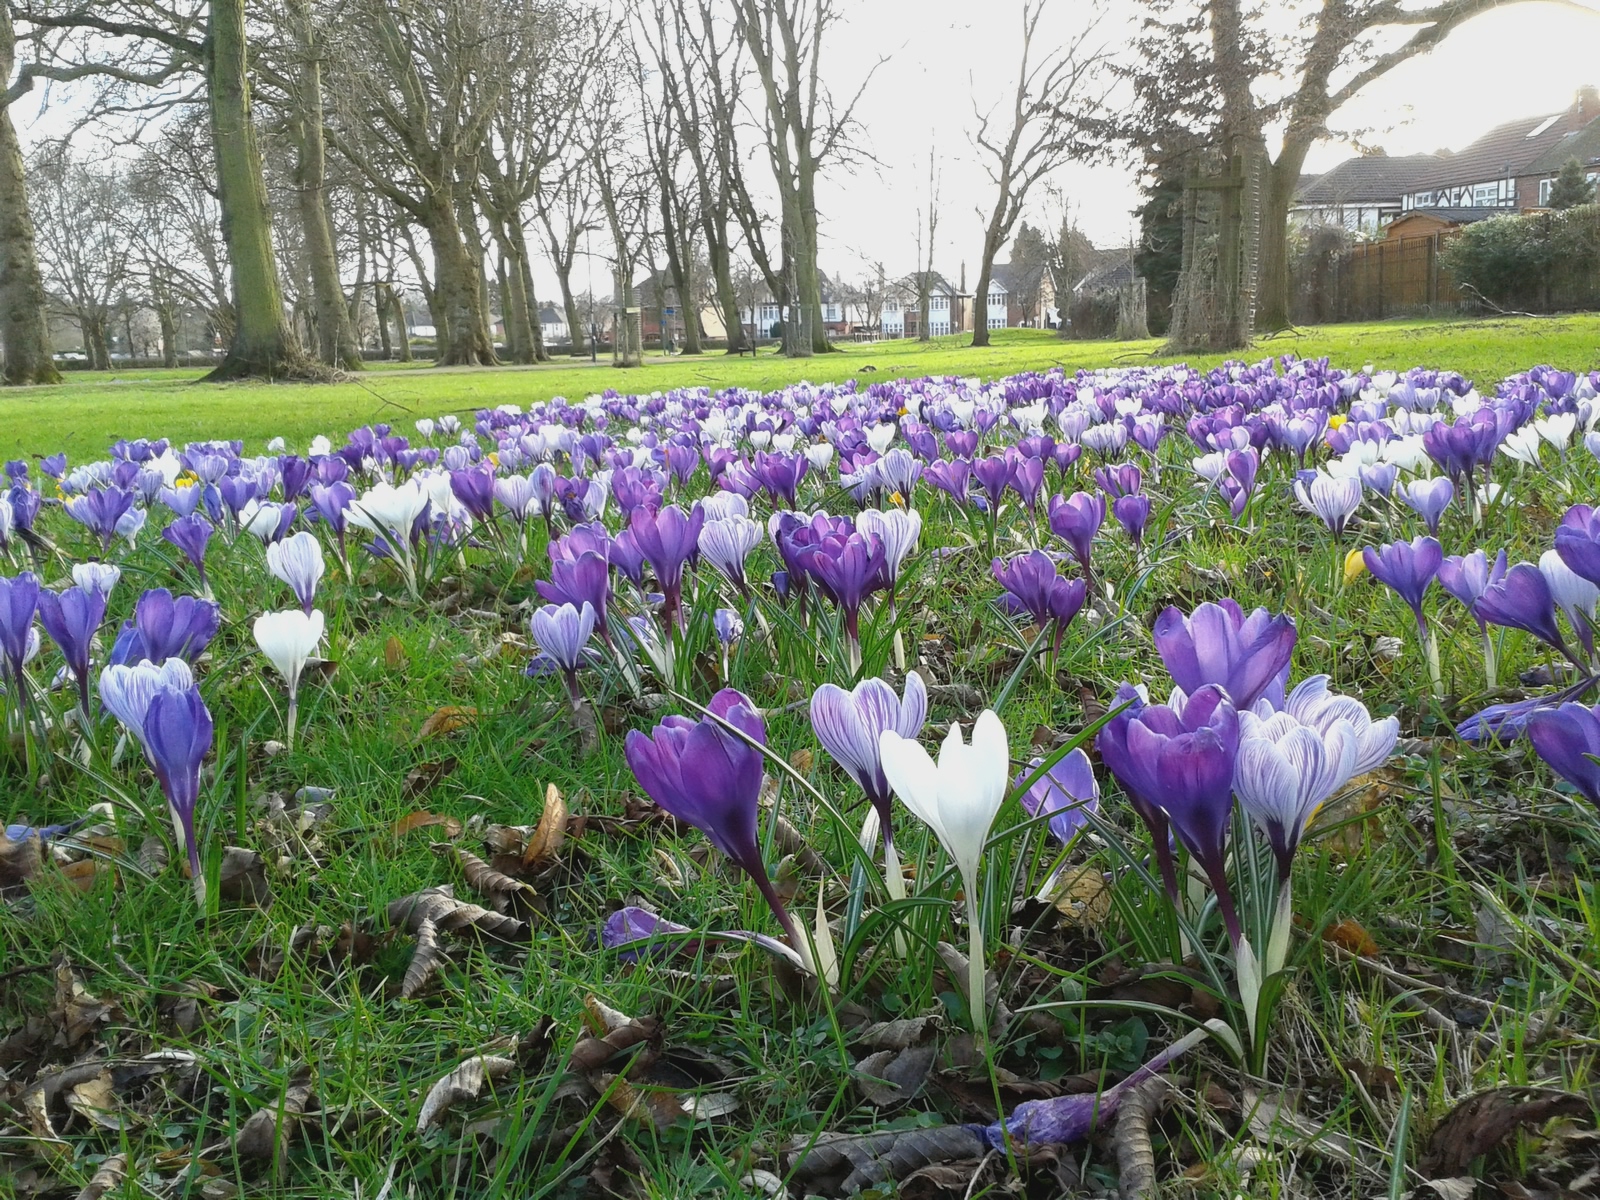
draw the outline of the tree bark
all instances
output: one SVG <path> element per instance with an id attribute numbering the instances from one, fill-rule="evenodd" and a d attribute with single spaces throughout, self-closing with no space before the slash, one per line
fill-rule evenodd
<path id="1" fill-rule="evenodd" d="M 245 0 L 210 0 L 208 86 L 224 238 L 228 248 L 235 315 L 234 333 L 223 362 L 206 377 L 213 381 L 259 376 L 270 378 L 304 374 L 306 365 L 285 315 L 273 252 L 270 217 L 261 159 L 251 115 L 245 23 Z"/>
<path id="2" fill-rule="evenodd" d="M 177 342 L 177 328 L 170 300 L 163 297 L 156 300 L 154 306 L 159 326 L 163 368 L 174 368 L 178 365 Z"/>
<path id="3" fill-rule="evenodd" d="M 437 365 L 493 365 L 497 361 L 488 335 L 480 301 L 482 278 L 480 266 L 467 250 L 453 195 L 434 193 L 427 208 L 427 227 L 435 258 L 434 294 L 436 319 L 445 322 L 438 330 L 439 342 Z"/>
<path id="4" fill-rule="evenodd" d="M 522 291 L 529 322 L 534 362 L 550 362 L 550 356 L 544 342 L 541 323 L 539 317 L 539 306 L 525 234 L 519 219 L 509 227 L 509 235 L 515 252 L 513 256 L 513 268 L 519 273 L 522 283 Z"/>
<path id="5" fill-rule="evenodd" d="M 6 385 L 52 384 L 62 382 L 52 357 L 45 311 L 45 292 L 35 253 L 35 233 L 26 191 L 23 157 L 8 106 L 0 106 L 0 351 L 5 356 L 0 381 Z M 15 41 L 8 7 L 0 6 L 0 88 L 5 86 L 11 75 Z"/>
<path id="6" fill-rule="evenodd" d="M 315 305 L 315 318 L 321 362 L 350 371 L 361 370 L 363 365 L 341 283 L 334 240 L 328 215 L 321 65 L 308 0 L 294 0 L 293 9 L 302 60 L 295 86 L 291 124 L 296 152 L 293 175 Z"/>
<path id="7" fill-rule="evenodd" d="M 382 357 L 386 362 L 393 357 L 394 349 L 390 331 L 391 303 L 387 286 L 380 281 L 374 283 L 374 308 Z"/>
<path id="8" fill-rule="evenodd" d="M 1273 332 L 1289 328 L 1292 324 L 1290 311 L 1291 289 L 1288 237 L 1289 212 L 1308 148 L 1285 147 L 1276 163 L 1265 166 L 1266 181 L 1260 225 L 1258 290 L 1255 328 L 1257 332 Z"/>
<path id="9" fill-rule="evenodd" d="M 572 357 L 578 357 L 588 351 L 588 332 L 577 306 L 570 282 L 571 271 L 570 264 L 564 264 L 558 260 L 555 267 L 562 299 L 565 318 L 568 326 Z"/>

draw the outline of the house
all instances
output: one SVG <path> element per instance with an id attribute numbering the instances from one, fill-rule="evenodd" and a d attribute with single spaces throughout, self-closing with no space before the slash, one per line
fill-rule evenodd
<path id="1" fill-rule="evenodd" d="M 1335 226 L 1356 234 L 1373 235 L 1404 210 L 1404 197 L 1426 184 L 1444 161 L 1432 154 L 1390 157 L 1381 153 L 1350 158 L 1323 174 L 1302 179 L 1290 209 L 1291 224 Z"/>
<path id="2" fill-rule="evenodd" d="M 1028 266 L 1014 262 L 994 265 L 986 299 L 983 306 L 988 330 L 1018 327 L 1044 328 L 1054 301 L 1049 274 L 1042 265 Z"/>
<path id="3" fill-rule="evenodd" d="M 1384 240 L 1397 241 L 1452 233 L 1466 225 L 1497 215 L 1504 215 L 1504 210 L 1492 208 L 1437 208 L 1412 210 L 1394 219 L 1384 229 Z"/>
<path id="4" fill-rule="evenodd" d="M 962 293 L 937 271 L 928 273 L 929 300 L 926 327 L 929 336 L 944 336 L 962 331 L 961 310 Z M 901 336 L 922 336 L 921 315 L 917 309 L 924 272 L 914 272 L 903 281 L 899 288 L 909 293 L 910 305 L 905 310 L 904 332 Z"/>
<path id="5" fill-rule="evenodd" d="M 566 343 L 571 340 L 571 333 L 566 320 L 561 311 L 551 304 L 544 304 L 539 310 L 538 317 L 542 340 L 547 345 Z"/>
<path id="6" fill-rule="evenodd" d="M 1402 197 L 1403 209 L 1499 209 L 1512 212 L 1539 207 L 1548 200 L 1550 187 L 1564 162 L 1572 156 L 1588 157 L 1591 165 L 1600 168 L 1600 89 L 1590 85 L 1579 90 L 1572 105 L 1562 112 L 1508 122 L 1493 129 L 1459 153 L 1446 156 Z"/>

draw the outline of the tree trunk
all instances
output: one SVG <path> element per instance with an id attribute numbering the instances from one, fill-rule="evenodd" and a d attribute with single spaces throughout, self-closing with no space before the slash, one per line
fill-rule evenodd
<path id="1" fill-rule="evenodd" d="M 746 347 L 742 318 L 734 284 L 732 279 L 730 257 L 726 244 L 708 243 L 708 254 L 727 340 L 726 352 L 730 355 L 742 354 Z"/>
<path id="2" fill-rule="evenodd" d="M 386 285 L 387 292 L 398 335 L 398 360 L 406 364 L 415 360 L 411 349 L 409 329 L 404 299 L 393 288 Z"/>
<path id="3" fill-rule="evenodd" d="M 296 0 L 294 7 L 300 34 L 302 60 L 294 94 L 293 132 L 296 154 L 293 176 L 314 297 L 317 340 L 322 363 L 352 371 L 362 369 L 362 360 L 340 280 L 336 248 L 328 216 L 321 72 L 307 0 Z"/>
<path id="4" fill-rule="evenodd" d="M 1264 167 L 1265 183 L 1260 224 L 1258 293 L 1255 327 L 1257 332 L 1273 332 L 1289 328 L 1292 324 L 1290 311 L 1291 287 L 1288 240 L 1289 209 L 1309 147 L 1286 143 L 1277 162 Z"/>
<path id="5" fill-rule="evenodd" d="M 693 301 L 694 289 L 693 261 L 686 257 L 683 264 L 683 274 L 678 286 L 678 299 L 684 325 L 683 354 L 699 356 L 703 353 L 702 340 L 697 308 Z"/>
<path id="6" fill-rule="evenodd" d="M 374 282 L 374 307 L 381 353 L 384 360 L 388 361 L 393 357 L 394 347 L 392 342 L 390 328 L 391 304 L 387 287 L 381 282 Z"/>
<path id="7" fill-rule="evenodd" d="M 519 219 L 509 225 L 508 230 L 513 249 L 512 268 L 520 275 L 524 302 L 528 317 L 534 361 L 539 362 L 550 362 L 550 355 L 544 342 L 537 297 L 525 233 Z"/>
<path id="8" fill-rule="evenodd" d="M 4 357 L 0 380 L 6 385 L 52 384 L 61 382 L 61 376 L 53 361 L 45 312 L 45 292 L 35 253 L 35 234 L 26 192 L 23 158 L 8 107 L 0 107 L 0 348 Z M 0 10 L 0 86 L 9 78 L 12 53 L 11 25 L 8 10 Z"/>
<path id="9" fill-rule="evenodd" d="M 976 347 L 986 347 L 990 345 L 987 295 L 992 276 L 993 262 L 996 252 L 991 246 L 991 240 L 986 237 L 984 251 L 973 299 L 973 326 L 971 346 Z"/>
<path id="10" fill-rule="evenodd" d="M 108 344 L 108 320 L 105 314 L 99 313 L 91 316 L 88 326 L 92 364 L 93 369 L 100 371 L 108 371 L 112 368 Z"/>
<path id="11" fill-rule="evenodd" d="M 808 313 L 810 344 L 813 353 L 828 353 L 833 350 L 823 317 L 818 262 L 818 226 L 814 187 L 814 168 L 808 163 L 802 163 L 799 170 L 799 213 L 802 242 L 797 262 L 798 305 Z"/>
<path id="12" fill-rule="evenodd" d="M 159 325 L 163 368 L 174 368 L 178 365 L 177 344 L 177 329 L 171 302 L 163 297 L 154 304 Z"/>
<path id="13" fill-rule="evenodd" d="M 465 244 L 453 196 L 436 194 L 428 207 L 427 227 L 435 257 L 435 277 L 433 291 L 436 303 L 436 322 L 441 319 L 437 365 L 494 365 L 497 360 L 488 336 L 481 301 L 482 270 Z"/>
<path id="14" fill-rule="evenodd" d="M 286 319 L 273 253 L 270 218 L 261 158 L 253 126 L 247 71 L 245 0 L 210 0 L 208 38 L 210 53 L 208 84 L 223 233 L 229 256 L 235 319 L 234 333 L 223 362 L 206 377 L 212 381 L 258 376 L 272 378 L 305 373 L 305 363 Z"/>
<path id="15" fill-rule="evenodd" d="M 520 274 L 508 263 L 506 255 L 501 254 L 497 263 L 498 282 L 500 287 L 507 354 L 511 361 L 523 364 L 534 363 L 532 336 L 527 317 L 527 305 Z"/>
<path id="16" fill-rule="evenodd" d="M 578 309 L 571 289 L 570 276 L 570 264 L 565 266 L 557 260 L 555 266 L 562 299 L 565 318 L 568 326 L 572 357 L 578 357 L 587 352 L 588 346 L 588 330 L 582 323 L 583 318 Z"/>

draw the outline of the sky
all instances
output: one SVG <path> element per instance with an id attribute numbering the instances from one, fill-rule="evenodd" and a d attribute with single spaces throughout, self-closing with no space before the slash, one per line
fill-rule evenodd
<path id="1" fill-rule="evenodd" d="M 826 75 L 837 94 L 883 58 L 864 95 L 860 109 L 868 146 L 878 163 L 832 173 L 819 190 L 823 268 L 863 276 L 865 264 L 882 260 L 892 276 L 914 268 L 918 209 L 927 207 L 929 148 L 940 166 L 940 216 L 935 265 L 954 281 L 965 261 L 969 286 L 975 283 L 987 210 L 993 204 L 993 187 L 970 146 L 974 102 L 986 108 L 1000 101 L 1014 85 L 1023 0 L 858 0 L 827 46 Z M 1565 109 L 1582 83 L 1600 84 L 1600 0 L 1583 0 L 1583 6 L 1530 2 L 1492 10 L 1460 28 L 1435 49 L 1373 83 L 1339 114 L 1336 121 L 1392 155 L 1463 147 L 1496 123 Z M 1125 244 L 1135 224 L 1130 213 L 1140 202 L 1135 171 L 1124 165 L 1071 165 L 1053 181 L 1070 202 L 1079 227 L 1099 246 Z M 1110 4 L 1104 28 L 1112 39 L 1126 35 L 1142 5 L 1119 0 Z M 1319 145 L 1306 170 L 1324 171 L 1355 152 L 1348 142 Z M 1071 29 L 1086 7 L 1082 0 L 1056 0 L 1047 16 L 1059 31 Z M 1033 198 L 1024 219 L 1052 226 L 1059 221 L 1060 205 L 1043 195 Z"/>
<path id="2" fill-rule="evenodd" d="M 823 75 L 833 95 L 845 100 L 868 81 L 858 103 L 862 160 L 833 166 L 818 184 L 821 268 L 830 275 L 862 280 L 881 262 L 891 278 L 916 269 L 919 212 L 927 207 L 930 155 L 937 169 L 939 214 L 934 266 L 952 280 L 976 284 L 984 225 L 995 193 L 971 142 L 978 110 L 1002 105 L 1014 84 L 1023 0 L 845 0 L 846 20 L 831 30 L 824 44 Z M 1600 63 L 1590 51 L 1600 44 L 1600 0 L 1542 0 L 1494 8 L 1464 25 L 1431 52 L 1380 78 L 1335 116 L 1335 125 L 1394 155 L 1461 148 L 1499 122 L 1564 110 L 1582 84 L 1600 84 Z M 1071 163 L 1029 200 L 1023 219 L 1050 229 L 1059 224 L 1064 196 L 1079 227 L 1099 246 L 1124 245 L 1137 230 L 1132 211 L 1140 202 L 1136 171 L 1126 163 Z M 1035 50 L 1060 44 L 1083 24 L 1087 0 L 1050 0 Z M 1116 47 L 1134 34 L 1144 7 L 1138 0 L 1103 0 L 1105 12 L 1095 38 Z M 25 102 L 12 112 L 23 124 L 23 139 L 59 134 L 67 114 Z M 580 291 L 589 277 L 604 291 L 608 275 L 602 238 L 594 238 L 595 262 L 577 264 L 573 281 Z M 1314 150 L 1306 170 L 1324 171 L 1356 151 L 1350 141 L 1327 141 Z M 535 281 L 542 299 L 556 295 L 555 274 L 541 263 Z"/>

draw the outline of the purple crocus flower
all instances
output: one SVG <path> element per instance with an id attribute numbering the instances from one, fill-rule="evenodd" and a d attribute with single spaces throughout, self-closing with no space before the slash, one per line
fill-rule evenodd
<path id="1" fill-rule="evenodd" d="M 761 486 L 776 504 L 790 508 L 795 506 L 799 487 L 809 468 L 809 461 L 804 454 L 770 454 L 757 452 L 752 469 Z"/>
<path id="2" fill-rule="evenodd" d="M 186 517 L 196 513 L 204 499 L 205 487 L 195 484 L 190 483 L 172 487 L 162 487 L 157 498 L 178 517 Z"/>
<path id="3" fill-rule="evenodd" d="M 103 553 L 107 553 L 116 534 L 118 523 L 131 507 L 134 500 L 133 492 L 113 486 L 104 488 L 91 488 L 83 495 L 67 499 L 63 504 L 67 514 L 101 538 Z"/>
<path id="4" fill-rule="evenodd" d="M 161 537 L 181 552 L 196 570 L 202 592 L 207 594 L 210 590 L 205 570 L 205 559 L 209 541 L 214 531 L 213 524 L 202 515 L 197 513 L 177 518 L 163 529 Z"/>
<path id="5" fill-rule="evenodd" d="M 31 655 L 31 643 L 36 637 L 32 624 L 38 605 L 41 590 L 37 576 L 31 572 L 24 572 L 14 577 L 0 576 L 0 649 L 4 655 L 11 679 L 20 685 L 24 664 Z M 20 697 L 23 690 L 17 689 Z"/>
<path id="6" fill-rule="evenodd" d="M 1593 760 L 1600 755 L 1600 716 L 1595 709 L 1575 702 L 1567 702 L 1555 708 L 1544 708 L 1530 715 L 1526 727 L 1527 737 L 1542 760 L 1576 788 L 1590 803 L 1600 806 L 1600 764 Z"/>
<path id="7" fill-rule="evenodd" d="M 1141 544 L 1152 503 L 1148 495 L 1140 493 L 1120 496 L 1112 502 L 1112 514 L 1123 527 L 1136 547 Z"/>
<path id="8" fill-rule="evenodd" d="M 176 834 L 188 856 L 194 888 L 203 902 L 205 892 L 204 877 L 200 863 L 193 815 L 199 795 L 200 767 L 213 742 L 213 720 L 196 687 L 182 690 L 158 690 L 151 699 L 144 718 L 143 739 L 145 751 L 169 806 Z"/>
<path id="9" fill-rule="evenodd" d="M 110 658 L 115 663 L 137 662 L 146 658 L 157 666 L 173 656 L 193 664 L 218 631 L 220 624 L 220 609 L 214 602 L 187 596 L 175 597 L 165 588 L 146 590 L 136 604 L 134 619 L 124 625 Z"/>
<path id="10" fill-rule="evenodd" d="M 456 500 L 478 521 L 492 521 L 495 495 L 495 472 L 492 465 L 486 462 L 473 467 L 450 472 L 449 477 L 450 489 Z"/>
<path id="11" fill-rule="evenodd" d="M 850 775 L 876 809 L 887 846 L 892 844 L 891 791 L 881 764 L 879 737 L 884 730 L 892 730 L 904 738 L 914 740 L 920 733 L 927 714 L 927 690 L 918 672 L 912 671 L 907 674 L 903 696 L 897 696 L 891 686 L 877 676 L 863 680 L 850 692 L 826 682 L 814 692 L 810 705 L 810 716 L 814 732 L 828 754 Z"/>
<path id="12" fill-rule="evenodd" d="M 1574 574 L 1595 584 L 1600 584 L 1600 514 L 1588 505 L 1580 504 L 1568 508 L 1554 534 L 1554 547 L 1561 559 Z"/>
<path id="13" fill-rule="evenodd" d="M 1430 535 L 1437 536 L 1443 513 L 1454 498 L 1455 488 L 1450 479 L 1442 476 L 1432 479 L 1415 480 L 1403 486 L 1399 491 L 1399 496 L 1405 504 L 1422 517 Z"/>
<path id="14" fill-rule="evenodd" d="M 82 713 L 89 714 L 89 666 L 92 641 L 104 618 L 107 604 L 107 595 L 97 590 L 73 587 L 60 592 L 40 591 L 38 598 L 38 616 L 45 631 L 59 648 L 77 684 Z"/>
<path id="15" fill-rule="evenodd" d="M 1487 624 L 1519 629 L 1533 634 L 1569 658 L 1571 654 L 1565 643 L 1556 620 L 1555 600 L 1546 577 L 1533 563 L 1518 563 L 1509 570 L 1501 580 L 1486 587 L 1473 608 L 1474 613 Z"/>
<path id="16" fill-rule="evenodd" d="M 1004 491 L 1011 485 L 1014 469 L 1013 462 L 1005 456 L 995 455 L 974 461 L 971 467 L 972 473 L 988 499 L 991 512 L 997 511 Z"/>
<path id="17" fill-rule="evenodd" d="M 653 568 L 665 598 L 662 608 L 662 621 L 669 634 L 675 626 L 682 628 L 681 603 L 681 585 L 684 565 L 696 554 L 698 538 L 705 521 L 704 511 L 698 505 L 687 515 L 676 505 L 665 505 L 655 512 L 646 506 L 635 507 L 630 518 L 629 531 L 638 550 Z"/>
<path id="18" fill-rule="evenodd" d="M 1050 500 L 1048 509 L 1049 521 L 1052 531 L 1066 542 L 1085 573 L 1090 572 L 1092 543 L 1105 518 L 1107 505 L 1100 495 L 1080 491 L 1067 498 L 1057 495 Z"/>
<path id="19" fill-rule="evenodd" d="M 1232 786 L 1239 743 L 1239 717 L 1222 688 L 1210 684 L 1187 698 L 1180 711 L 1161 704 L 1126 709 L 1102 729 L 1096 742 L 1102 758 L 1150 828 L 1170 898 L 1178 902 L 1176 875 L 1165 842 L 1167 824 L 1210 879 L 1231 939 L 1237 947 L 1242 933 L 1225 874 L 1225 849 L 1233 807 Z M 1159 812 L 1165 818 L 1157 824 L 1150 821 L 1150 812 Z"/>
<path id="20" fill-rule="evenodd" d="M 1067 845 L 1088 822 L 1088 813 L 1098 812 L 1099 788 L 1088 755 L 1080 748 L 1075 748 L 1049 768 L 1020 796 L 1020 803 L 1031 818 L 1049 814 L 1048 824 L 1051 834 L 1063 845 Z M 1015 786 L 1020 787 L 1043 763 L 1043 758 L 1034 758 L 1016 779 Z"/>
<path id="21" fill-rule="evenodd" d="M 1254 493 L 1260 462 L 1259 453 L 1252 447 L 1226 453 L 1223 472 L 1217 483 L 1218 488 L 1229 501 L 1231 515 L 1237 520 L 1243 513 Z"/>
<path id="22" fill-rule="evenodd" d="M 859 651 L 859 611 L 867 596 L 888 586 L 886 549 L 881 538 L 852 531 L 845 536 L 829 536 L 800 551 L 798 558 L 820 589 L 839 609 L 851 649 L 853 662 Z"/>
<path id="23" fill-rule="evenodd" d="M 1158 652 L 1177 686 L 1191 696 L 1208 684 L 1223 688 L 1238 709 L 1251 708 L 1265 695 L 1275 706 L 1280 702 L 1297 636 L 1294 620 L 1286 614 L 1273 616 L 1262 606 L 1246 617 L 1235 600 L 1225 599 L 1219 603 L 1203 603 L 1187 618 L 1175 607 L 1168 607 L 1157 619 L 1153 632 Z"/>
<path id="24" fill-rule="evenodd" d="M 535 585 L 542 598 L 554 604 L 578 607 L 588 606 L 594 613 L 596 629 L 608 644 L 610 639 L 606 618 L 611 592 L 608 562 L 603 551 L 586 550 L 573 556 L 552 557 L 552 577 L 550 581 L 536 581 Z"/>
<path id="25" fill-rule="evenodd" d="M 1500 550 L 1491 567 L 1486 552 L 1481 549 L 1470 555 L 1444 557 L 1439 567 L 1437 577 L 1440 586 L 1468 609 L 1483 627 L 1484 621 L 1476 612 L 1477 601 L 1492 584 L 1498 584 L 1505 576 L 1507 569 L 1507 555 L 1505 550 Z"/>
<path id="26" fill-rule="evenodd" d="M 1087 583 L 1081 579 L 1068 579 L 1060 574 L 1055 561 L 1042 550 L 1013 557 L 1007 564 L 997 558 L 991 561 L 991 573 L 1006 592 L 1001 602 L 1012 611 L 1027 613 L 1040 628 L 1054 621 L 1055 626 L 1052 650 L 1058 653 L 1066 628 L 1082 608 L 1087 594 Z"/>
<path id="27" fill-rule="evenodd" d="M 940 490 L 946 492 L 958 503 L 965 504 L 967 497 L 972 467 L 971 462 L 963 457 L 947 461 L 937 461 L 930 464 L 925 468 L 923 477 Z"/>
<path id="28" fill-rule="evenodd" d="M 1133 495 L 1140 491 L 1143 477 L 1141 468 L 1135 463 L 1126 463 L 1113 466 L 1104 466 L 1096 468 L 1093 473 L 1096 484 L 1105 494 L 1108 500 L 1113 502 L 1120 498 Z"/>
<path id="29" fill-rule="evenodd" d="M 766 730 L 760 714 L 744 695 L 731 688 L 717 692 L 707 707 L 712 716 L 696 722 L 677 715 L 669 716 L 649 734 L 630 730 L 625 741 L 625 756 L 640 787 L 665 811 L 696 828 L 753 880 L 796 950 L 805 946 L 769 878 L 760 851 L 758 811 L 765 774 L 761 747 L 766 745 Z"/>
<path id="30" fill-rule="evenodd" d="M 1363 549 L 1363 560 L 1367 569 L 1374 577 L 1397 593 L 1411 608 L 1415 616 L 1420 634 L 1426 643 L 1428 639 L 1423 606 L 1424 597 L 1439 571 L 1443 560 L 1441 544 L 1432 536 L 1421 536 L 1410 542 L 1393 542 L 1375 549 L 1370 547 Z"/>

